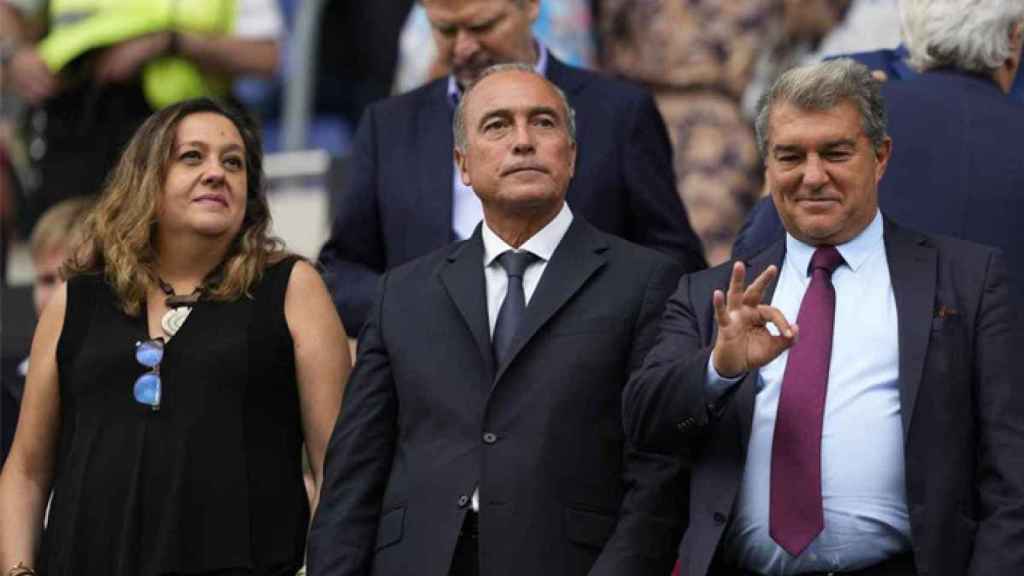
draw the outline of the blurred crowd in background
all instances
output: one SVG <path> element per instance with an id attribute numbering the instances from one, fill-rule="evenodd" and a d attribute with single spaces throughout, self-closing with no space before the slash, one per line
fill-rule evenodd
<path id="1" fill-rule="evenodd" d="M 211 46 L 191 46 L 198 34 L 177 33 L 144 46 L 125 40 L 123 50 L 84 55 L 104 62 L 89 69 L 74 54 L 54 56 L 54 38 L 65 20 L 74 18 L 74 2 L 3 0 L 0 4 L 4 49 L 3 118 L 0 122 L 0 197 L 5 255 L 12 244 L 26 239 L 43 209 L 63 198 L 94 193 L 122 143 L 159 100 L 144 92 L 154 63 L 147 61 L 173 41 L 175 54 L 204 70 L 203 82 L 194 93 L 230 94 L 260 118 L 268 152 L 283 150 L 287 85 L 306 69 L 313 70 L 312 94 L 302 105 L 308 107 L 305 141 L 288 147 L 323 149 L 335 157 L 345 157 L 360 114 L 369 103 L 414 88 L 447 72 L 432 43 L 430 26 L 422 6 L 412 0 L 377 2 L 274 0 L 246 0 L 235 25 L 195 22 L 196 31 L 208 32 L 222 26 L 224 42 Z M 748 210 L 761 195 L 762 184 L 750 115 L 758 94 L 777 73 L 792 64 L 834 54 L 896 47 L 899 43 L 899 16 L 895 0 L 769 0 L 696 2 L 656 0 L 546 0 L 534 28 L 537 38 L 564 62 L 601 71 L 646 85 L 653 91 L 674 145 L 677 188 L 711 265 L 725 260 Z M 68 73 L 41 79 L 14 47 L 27 44 L 36 49 L 36 58 L 79 68 L 77 81 L 67 81 Z M 36 106 L 48 100 L 61 100 L 58 113 L 40 114 Z M 171 18 L 190 12 L 191 2 L 173 2 Z M 119 87 L 142 83 L 144 98 Z M 133 26 L 158 28 L 161 24 L 141 21 Z M 303 18 L 303 10 L 314 12 L 315 18 Z M 81 78 L 92 69 L 95 78 Z"/>

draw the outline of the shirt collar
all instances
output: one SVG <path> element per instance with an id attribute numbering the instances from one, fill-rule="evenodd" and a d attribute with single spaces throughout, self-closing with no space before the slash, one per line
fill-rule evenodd
<path id="1" fill-rule="evenodd" d="M 537 48 L 538 56 L 537 60 L 534 66 L 534 70 L 539 74 L 546 77 L 546 72 L 549 58 L 546 46 L 538 40 L 534 39 L 534 43 Z M 459 86 L 454 76 L 450 74 L 448 80 L 447 94 L 450 102 L 453 107 L 457 106 L 462 94 L 462 90 Z"/>
<path id="2" fill-rule="evenodd" d="M 883 219 L 880 211 L 876 211 L 876 215 L 869 225 L 859 234 L 849 241 L 836 247 L 848 267 L 855 273 L 874 252 L 880 249 L 884 250 L 883 235 Z M 800 278 L 805 278 L 808 274 L 808 267 L 816 247 L 805 243 L 797 239 L 787 232 L 786 237 L 786 262 Z"/>
<path id="3" fill-rule="evenodd" d="M 549 261 L 557 247 L 568 230 L 573 220 L 573 215 L 567 204 L 565 202 L 556 217 L 525 242 L 517 249 L 513 248 L 492 231 L 484 219 L 481 228 L 481 233 L 484 249 L 484 263 L 485 267 L 492 265 L 497 257 L 509 250 L 529 251 L 544 261 Z"/>

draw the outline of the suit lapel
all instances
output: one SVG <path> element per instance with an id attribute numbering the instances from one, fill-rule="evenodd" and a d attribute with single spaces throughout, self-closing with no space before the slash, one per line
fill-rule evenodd
<path id="1" fill-rule="evenodd" d="M 592 275 L 606 263 L 604 252 L 608 245 L 589 224 L 576 217 L 553 254 L 527 307 L 522 327 L 512 342 L 508 360 L 498 368 L 495 383 L 499 380 L 526 344 L 547 321 L 578 291 Z"/>
<path id="2" fill-rule="evenodd" d="M 937 253 L 924 236 L 904 230 L 886 219 L 884 232 L 887 258 L 897 311 L 898 326 L 900 398 L 904 440 L 909 429 L 921 380 L 930 333 L 936 285 Z"/>
<path id="3" fill-rule="evenodd" d="M 756 392 L 756 386 L 759 370 L 751 370 L 744 378 L 736 391 L 736 396 L 734 400 L 735 414 L 738 419 L 739 441 L 744 454 L 750 438 Z M 748 284 L 772 264 L 776 265 L 780 273 L 785 253 L 785 241 L 784 238 L 755 256 L 747 264 L 748 269 L 746 276 Z M 771 303 L 778 277 L 766 288 L 763 303 Z M 716 334 L 712 334 L 711 343 L 715 341 Z M 717 325 L 712 318 L 713 331 Z"/>
<path id="4" fill-rule="evenodd" d="M 436 235 L 437 246 L 448 245 L 452 239 L 452 227 L 453 185 L 454 171 L 452 121 L 453 109 L 448 98 L 446 80 L 439 80 L 424 99 L 418 115 L 416 133 L 419 142 L 412 148 L 418 159 L 418 182 L 410 188 L 420 193 L 420 201 L 415 204 L 423 207 L 423 211 L 416 216 L 431 233 Z M 394 170 L 407 170 L 405 166 L 393 166 Z"/>
<path id="5" fill-rule="evenodd" d="M 448 294 L 472 334 L 489 374 L 494 374 L 494 365 L 486 301 L 486 291 L 483 267 L 483 247 L 479 225 L 473 235 L 467 240 L 455 245 L 447 258 L 447 264 L 440 272 L 441 280 Z"/>

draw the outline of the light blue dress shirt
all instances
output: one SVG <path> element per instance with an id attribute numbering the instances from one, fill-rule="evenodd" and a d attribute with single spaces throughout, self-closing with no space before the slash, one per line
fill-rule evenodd
<path id="1" fill-rule="evenodd" d="M 910 529 L 905 490 L 904 459 L 898 378 L 898 319 L 885 250 L 881 213 L 859 236 L 837 248 L 845 262 L 831 276 L 836 295 L 835 321 L 822 435 L 822 492 L 825 528 L 800 556 L 794 558 L 774 542 L 769 533 L 769 500 L 772 446 L 775 420 L 788 351 L 760 369 L 758 374 L 753 420 L 744 471 L 732 520 L 723 539 L 725 558 L 739 567 L 767 575 L 788 575 L 811 571 L 854 570 L 872 565 L 910 549 Z M 794 323 L 809 280 L 807 269 L 815 248 L 787 235 L 786 254 L 771 304 Z M 729 387 L 730 380 L 721 379 L 709 362 L 708 389 L 713 398 Z"/>
<path id="2" fill-rule="evenodd" d="M 463 183 L 457 165 L 453 177 L 453 201 L 452 226 L 456 239 L 465 239 L 470 236 L 481 221 L 483 216 L 481 202 L 472 189 Z M 540 75 L 545 75 L 548 61 L 548 53 L 546 48 L 541 42 L 536 42 L 538 58 L 534 68 Z M 449 76 L 448 93 L 453 102 L 457 104 L 461 92 L 453 76 Z"/>

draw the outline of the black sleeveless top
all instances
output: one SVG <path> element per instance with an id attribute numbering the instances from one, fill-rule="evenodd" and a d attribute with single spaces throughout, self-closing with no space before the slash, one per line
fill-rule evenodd
<path id="1" fill-rule="evenodd" d="M 149 338 L 145 310 L 135 319 L 121 312 L 114 293 L 100 275 L 82 275 L 69 280 L 66 317 L 57 351 L 61 408 L 61 423 L 52 506 L 44 538 L 41 567 L 45 576 L 74 575 L 148 576 L 216 572 L 262 575 L 293 574 L 302 565 L 309 512 L 302 476 L 300 412 L 292 342 L 284 314 L 284 298 L 294 258 L 288 258 L 269 267 L 250 297 L 230 302 L 199 301 L 175 337 L 167 343 L 160 369 L 163 393 L 159 412 L 133 399 L 134 379 L 149 369 L 135 361 L 135 343 Z"/>

